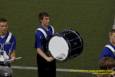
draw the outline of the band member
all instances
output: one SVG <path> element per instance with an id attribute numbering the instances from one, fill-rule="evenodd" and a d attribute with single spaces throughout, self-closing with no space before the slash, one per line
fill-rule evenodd
<path id="1" fill-rule="evenodd" d="M 108 70 L 109 69 L 113 69 L 115 66 L 115 29 L 112 29 L 109 33 L 109 43 L 104 46 L 106 47 L 104 47 L 102 52 L 101 52 L 99 61 L 100 65 L 100 68 L 103 69 Z M 108 75 L 98 76 L 101 77 L 114 77 L 115 75 L 114 74 L 112 75 Z"/>
<path id="2" fill-rule="evenodd" d="M 40 24 L 35 33 L 35 47 L 37 51 L 37 58 L 38 72 L 38 76 L 41 77 L 56 77 L 56 63 L 54 58 L 49 54 L 47 46 L 49 40 L 52 36 L 54 34 L 54 30 L 53 26 L 49 24 L 50 20 L 50 17 L 48 13 L 46 12 L 43 12 L 39 13 L 39 20 Z"/>
<path id="3" fill-rule="evenodd" d="M 115 59 L 115 29 L 112 29 L 110 33 L 109 34 L 109 43 L 105 45 L 104 49 L 103 50 L 100 55 L 100 60 L 104 58 L 105 57 L 110 57 L 114 59 Z"/>
<path id="4" fill-rule="evenodd" d="M 4 18 L 0 18 L 0 77 L 12 77 L 12 75 L 11 62 L 7 61 L 10 60 L 14 61 L 16 57 L 15 53 L 16 47 L 16 39 L 14 35 L 10 32 L 9 33 L 8 26 L 8 21 Z"/>

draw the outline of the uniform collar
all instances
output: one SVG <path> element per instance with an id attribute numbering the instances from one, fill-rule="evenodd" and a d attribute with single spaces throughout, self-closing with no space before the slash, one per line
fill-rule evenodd
<path id="1" fill-rule="evenodd" d="M 115 46 L 113 45 L 112 45 L 113 44 L 109 42 L 108 44 L 110 45 L 115 49 Z"/>
<path id="2" fill-rule="evenodd" d="M 49 24 L 48 27 L 46 27 L 42 25 L 40 25 L 41 27 L 42 28 L 46 31 L 50 30 L 49 29 Z"/>
<path id="3" fill-rule="evenodd" d="M 8 36 L 9 32 L 5 33 L 7 34 L 1 35 L 0 36 L 2 38 L 6 38 Z"/>

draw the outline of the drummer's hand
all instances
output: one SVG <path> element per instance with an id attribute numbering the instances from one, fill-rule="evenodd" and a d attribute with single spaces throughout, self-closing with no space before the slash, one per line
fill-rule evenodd
<path id="1" fill-rule="evenodd" d="M 11 57 L 11 62 L 14 62 L 16 59 L 16 57 Z"/>
<path id="2" fill-rule="evenodd" d="M 47 59 L 47 62 L 50 62 L 54 60 L 54 58 L 52 57 L 47 57 L 46 61 Z"/>

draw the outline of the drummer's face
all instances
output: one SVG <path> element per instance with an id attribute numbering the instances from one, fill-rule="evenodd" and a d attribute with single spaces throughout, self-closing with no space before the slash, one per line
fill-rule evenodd
<path id="1" fill-rule="evenodd" d="M 0 35 L 4 35 L 8 30 L 8 23 L 6 22 L 0 22 Z"/>
<path id="2" fill-rule="evenodd" d="M 50 19 L 48 16 L 44 16 L 42 20 L 41 19 L 41 24 L 45 26 L 48 26 L 49 25 Z"/>
<path id="3" fill-rule="evenodd" d="M 110 41 L 114 46 L 115 44 L 115 32 L 114 32 L 110 34 Z"/>

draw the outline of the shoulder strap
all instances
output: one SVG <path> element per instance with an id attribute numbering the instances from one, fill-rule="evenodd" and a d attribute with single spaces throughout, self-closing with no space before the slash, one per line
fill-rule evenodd
<path id="1" fill-rule="evenodd" d="M 37 28 L 37 31 L 38 29 L 41 33 L 42 31 L 42 35 L 43 34 L 45 38 L 47 38 L 47 34 L 44 29 L 40 28 Z"/>
<path id="2" fill-rule="evenodd" d="M 110 45 L 105 45 L 105 47 L 109 48 L 114 54 L 115 56 L 115 49 Z"/>
<path id="3" fill-rule="evenodd" d="M 54 34 L 55 30 L 54 32 L 54 27 L 51 25 L 50 25 L 52 30 L 52 34 Z"/>
<path id="4" fill-rule="evenodd" d="M 10 40 L 12 36 L 12 33 L 10 31 L 6 40 L 5 43 L 9 43 Z"/>

